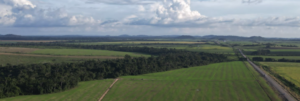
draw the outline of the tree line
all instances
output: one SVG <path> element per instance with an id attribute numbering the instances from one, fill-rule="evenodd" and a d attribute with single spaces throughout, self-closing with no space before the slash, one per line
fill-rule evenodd
<path id="1" fill-rule="evenodd" d="M 103 61 L 97 60 L 90 60 L 78 63 L 66 63 L 48 64 L 50 63 L 42 64 L 36 64 L 24 65 L 26 64 L 12 65 L 8 64 L 5 66 L 0 66 L 0 98 L 11 97 L 21 95 L 25 95 L 42 94 L 58 92 L 73 88 L 77 86 L 79 81 L 99 80 L 109 78 L 116 78 L 120 76 L 131 75 L 137 75 L 149 73 L 166 71 L 176 69 L 183 68 L 187 68 L 191 66 L 197 66 L 206 65 L 212 63 L 227 61 L 227 57 L 225 55 L 219 54 L 192 52 L 182 51 L 178 50 L 168 50 L 175 52 L 165 53 L 165 49 L 156 49 L 150 50 L 154 53 L 164 53 L 157 56 L 145 57 L 137 57 L 133 58 L 127 54 L 123 59 L 107 60 Z"/>

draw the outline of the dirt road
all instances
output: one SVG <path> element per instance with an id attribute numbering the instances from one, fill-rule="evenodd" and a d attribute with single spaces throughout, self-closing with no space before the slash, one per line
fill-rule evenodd
<path id="1" fill-rule="evenodd" d="M 108 92 L 119 79 L 118 78 L 116 79 L 115 80 L 105 92 L 99 99 L 98 101 L 102 101 L 102 100 Z"/>
<path id="2" fill-rule="evenodd" d="M 274 79 L 269 76 L 262 70 L 256 65 L 248 59 L 243 53 L 239 48 L 240 53 L 242 54 L 244 58 L 247 58 L 247 59 L 247 60 L 252 66 L 253 67 L 254 67 L 256 71 L 260 73 L 260 74 L 264 76 L 264 77 L 273 87 L 277 89 L 280 94 L 288 101 L 297 101 L 294 97 L 279 84 Z"/>

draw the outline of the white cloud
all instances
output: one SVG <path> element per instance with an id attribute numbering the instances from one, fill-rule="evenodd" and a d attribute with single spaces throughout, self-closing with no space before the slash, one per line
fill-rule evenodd
<path id="1" fill-rule="evenodd" d="M 73 26 L 82 26 L 97 25 L 101 24 L 101 20 L 95 20 L 94 18 L 90 17 L 85 17 L 81 15 L 68 15 L 64 9 L 63 8 L 49 9 L 41 9 L 37 7 L 29 1 L 27 0 L 0 0 L 0 5 L 4 5 L 5 7 L 6 8 L 0 10 L 0 25 L 8 26 L 25 27 L 52 27 Z"/>

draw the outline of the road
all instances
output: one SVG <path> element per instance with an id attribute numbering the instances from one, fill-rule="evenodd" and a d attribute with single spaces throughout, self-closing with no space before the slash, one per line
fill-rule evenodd
<path id="1" fill-rule="evenodd" d="M 247 55 L 244 55 L 242 51 L 239 49 L 240 52 L 244 58 L 247 58 L 247 60 L 252 66 L 253 67 L 262 75 L 263 75 L 266 80 L 267 81 L 276 89 L 277 89 L 280 94 L 287 100 L 285 101 L 297 101 L 294 97 L 279 84 L 274 79 L 269 76 L 260 68 L 252 62 L 245 56 Z"/>
<path id="2" fill-rule="evenodd" d="M 108 92 L 119 79 L 118 78 L 116 79 L 115 80 L 105 92 L 99 99 L 98 101 L 102 101 L 102 100 Z"/>

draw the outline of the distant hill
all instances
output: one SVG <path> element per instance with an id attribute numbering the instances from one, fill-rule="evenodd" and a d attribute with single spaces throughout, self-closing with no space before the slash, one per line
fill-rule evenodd
<path id="1" fill-rule="evenodd" d="M 20 37 L 20 35 L 10 34 L 7 34 L 3 36 L 7 37 Z"/>
<path id="2" fill-rule="evenodd" d="M 195 37 L 188 35 L 184 35 L 176 37 L 178 39 L 194 39 Z"/>

